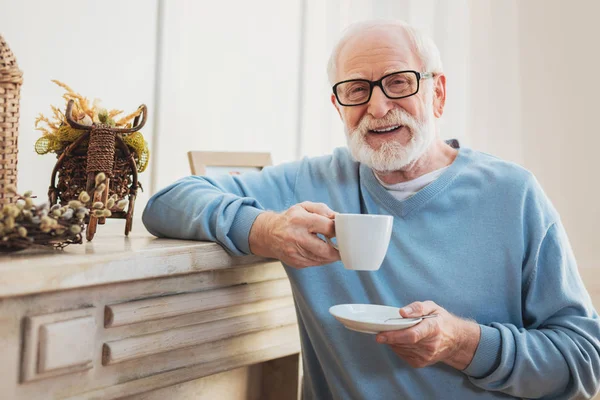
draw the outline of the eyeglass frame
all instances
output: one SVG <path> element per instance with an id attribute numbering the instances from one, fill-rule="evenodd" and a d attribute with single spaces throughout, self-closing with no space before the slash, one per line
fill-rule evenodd
<path id="1" fill-rule="evenodd" d="M 420 80 L 432 78 L 435 76 L 435 72 L 420 72 L 413 70 L 401 70 L 403 71 L 398 71 L 387 74 L 375 81 L 371 81 L 367 79 L 351 79 L 338 82 L 332 87 L 333 92 L 338 102 L 341 106 L 348 107 L 363 105 L 368 103 L 371 99 L 374 87 L 377 86 L 381 89 L 382 93 L 389 99 L 395 100 L 409 97 L 417 94 L 420 88 Z M 400 73 L 413 73 L 417 78 L 417 87 L 415 92 L 408 95 L 397 97 L 392 97 L 387 94 L 382 84 L 383 80 L 388 77 Z M 337 91 L 337 87 L 340 85 L 349 82 L 369 82 L 370 90 L 368 98 L 363 102 L 355 104 L 345 104 L 340 101 Z"/>

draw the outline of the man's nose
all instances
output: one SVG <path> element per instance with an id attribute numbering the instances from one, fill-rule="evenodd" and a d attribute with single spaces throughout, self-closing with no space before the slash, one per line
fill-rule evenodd
<path id="1" fill-rule="evenodd" d="M 372 115 L 374 119 L 379 119 L 384 117 L 393 107 L 391 100 L 387 98 L 380 87 L 375 86 L 372 93 L 371 97 L 368 103 L 368 113 Z"/>

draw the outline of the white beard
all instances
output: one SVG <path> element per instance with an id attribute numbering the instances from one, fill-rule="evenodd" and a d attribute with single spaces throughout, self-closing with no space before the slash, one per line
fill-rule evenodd
<path id="1" fill-rule="evenodd" d="M 402 109 L 395 108 L 389 111 L 383 118 L 376 120 L 368 114 L 363 117 L 356 128 L 350 132 L 345 124 L 347 143 L 353 157 L 357 161 L 366 165 L 377 172 L 386 172 L 402 170 L 416 161 L 425 153 L 436 137 L 436 130 L 433 112 L 432 96 L 426 96 L 425 118 L 419 121 Z M 400 143 L 395 139 L 382 143 L 378 149 L 374 149 L 366 142 L 366 136 L 371 128 L 392 125 L 402 125 L 409 129 L 411 137 L 405 146 Z"/>

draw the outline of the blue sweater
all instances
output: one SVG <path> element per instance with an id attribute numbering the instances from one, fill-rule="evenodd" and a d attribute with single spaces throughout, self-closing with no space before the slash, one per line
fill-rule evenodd
<path id="1" fill-rule="evenodd" d="M 249 254 L 248 235 L 254 220 L 264 210 L 282 211 L 301 201 L 323 202 L 336 212 L 394 215 L 392 239 L 384 262 L 377 272 L 345 270 L 341 263 L 299 270 L 286 266 L 297 308 L 305 371 L 304 396 L 310 399 L 476 399 L 517 397 L 566 399 L 591 397 L 600 387 L 600 321 L 578 273 L 576 263 L 560 218 L 532 174 L 520 167 L 463 147 L 454 162 L 438 179 L 408 199 L 399 202 L 380 185 L 369 168 L 353 161 L 346 149 L 337 149 L 332 155 L 266 168 L 261 172 L 211 178 L 189 176 L 154 194 L 142 215 L 145 226 L 155 236 L 215 241 L 237 256 Z M 327 312 L 330 306 L 345 303 L 365 303 L 398 306 L 430 299 L 456 315 L 479 322 L 482 336 L 472 363 L 462 372 L 441 363 L 421 369 L 411 368 L 387 346 L 376 343 L 374 336 L 347 330 Z"/>

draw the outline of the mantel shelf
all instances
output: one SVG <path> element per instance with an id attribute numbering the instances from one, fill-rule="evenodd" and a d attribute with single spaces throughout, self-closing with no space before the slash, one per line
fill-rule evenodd
<path id="1" fill-rule="evenodd" d="M 127 238 L 123 234 L 124 220 L 108 220 L 104 226 L 99 226 L 98 231 L 93 241 L 77 245 L 70 245 L 62 250 L 30 250 L 0 255 L 0 298 L 20 296 L 53 291 L 163 277 L 263 263 L 267 260 L 255 256 L 233 257 L 215 243 L 157 238 L 147 232 L 140 221 L 134 221 L 134 229 Z"/>

